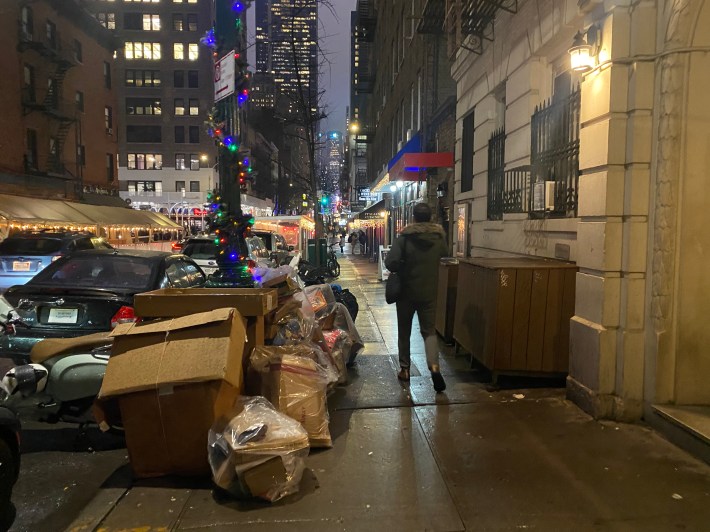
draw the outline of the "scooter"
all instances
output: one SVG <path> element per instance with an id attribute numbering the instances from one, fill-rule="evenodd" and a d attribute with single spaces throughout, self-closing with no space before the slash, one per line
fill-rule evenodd
<path id="1" fill-rule="evenodd" d="M 71 339 L 60 339 L 44 340 L 35 345 L 30 354 L 31 363 L 15 367 L 6 373 L 0 382 L 0 402 L 18 414 L 21 419 L 40 421 L 51 423 L 62 421 L 84 425 L 95 422 L 92 413 L 92 406 L 100 390 L 111 350 L 111 338 L 100 335 L 95 336 L 81 344 Z"/>

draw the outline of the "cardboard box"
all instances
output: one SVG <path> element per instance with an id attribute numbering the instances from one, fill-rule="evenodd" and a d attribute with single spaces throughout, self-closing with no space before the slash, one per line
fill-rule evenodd
<path id="1" fill-rule="evenodd" d="M 112 341 L 108 331 L 101 332 L 77 337 L 65 338 L 50 338 L 42 340 L 34 345 L 30 352 L 30 358 L 33 363 L 41 363 L 55 356 L 72 352 L 86 352 L 99 347 L 111 345 Z"/>
<path id="2" fill-rule="evenodd" d="M 210 311 L 215 308 L 226 307 L 236 308 L 243 317 L 265 316 L 277 308 L 278 302 L 278 293 L 276 289 L 222 288 L 191 288 L 187 289 L 169 288 L 137 294 L 134 299 L 134 307 L 137 315 L 145 318 L 182 316 L 194 313 Z"/>
<path id="3" fill-rule="evenodd" d="M 113 350 L 99 396 L 102 402 L 114 397 L 119 403 L 132 470 L 138 478 L 173 474 L 190 476 L 210 474 L 207 458 L 207 434 L 215 420 L 229 413 L 241 391 L 243 378 L 242 363 L 246 334 L 241 315 L 233 308 L 222 308 L 213 311 L 167 320 L 142 324 L 121 324 L 110 334 L 114 339 Z"/>

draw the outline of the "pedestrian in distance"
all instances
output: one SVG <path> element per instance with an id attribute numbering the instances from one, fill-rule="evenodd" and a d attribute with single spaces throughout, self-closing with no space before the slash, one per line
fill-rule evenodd
<path id="1" fill-rule="evenodd" d="M 341 250 L 341 254 L 344 254 L 345 236 L 344 234 L 341 234 L 339 240 L 339 245 Z"/>
<path id="2" fill-rule="evenodd" d="M 361 248 L 361 254 L 365 254 L 366 250 L 367 238 L 365 232 L 360 232 L 359 239 L 358 238 Z"/>
<path id="3" fill-rule="evenodd" d="M 432 211 L 427 203 L 418 203 L 413 208 L 414 223 L 407 225 L 395 241 L 384 262 L 389 271 L 396 272 L 400 276 L 402 288 L 400 297 L 396 302 L 398 329 L 398 345 L 400 369 L 397 377 L 403 381 L 409 381 L 411 364 L 410 341 L 413 317 L 417 313 L 421 333 L 424 340 L 427 363 L 432 378 L 434 389 L 438 392 L 445 391 L 446 385 L 440 371 L 439 360 L 438 341 L 435 330 L 435 320 L 439 263 L 441 258 L 448 255 L 444 230 L 440 225 L 431 222 Z"/>

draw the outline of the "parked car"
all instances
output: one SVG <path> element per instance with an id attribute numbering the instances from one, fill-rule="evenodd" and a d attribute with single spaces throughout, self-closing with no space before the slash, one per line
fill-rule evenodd
<path id="1" fill-rule="evenodd" d="M 274 262 L 281 264 L 289 261 L 293 256 L 293 246 L 289 246 L 284 237 L 276 232 L 268 231 L 252 231 L 252 235 L 262 239 Z"/>
<path id="2" fill-rule="evenodd" d="M 155 251 L 122 249 L 118 250 L 94 250 L 78 252 L 52 263 L 25 285 L 10 287 L 3 296 L 13 309 L 4 334 L 0 335 L 0 357 L 10 358 L 17 364 L 27 363 L 30 350 L 35 343 L 46 338 L 71 337 L 109 330 L 118 323 L 136 320 L 132 303 L 135 294 L 165 287 L 187 288 L 205 285 L 206 276 L 196 263 L 187 256 Z"/>
<path id="3" fill-rule="evenodd" d="M 22 232 L 11 236 L 0 242 L 0 292 L 14 285 L 24 284 L 49 265 L 63 256 L 68 255 L 76 251 L 94 249 L 113 249 L 105 240 L 90 233 L 45 231 Z"/>
<path id="4" fill-rule="evenodd" d="M 5 407 L 0 406 L 0 530 L 7 530 L 14 519 L 15 510 L 11 503 L 11 497 L 12 489 L 19 475 L 20 465 L 20 425 L 14 413 Z"/>
<path id="5" fill-rule="evenodd" d="M 262 239 L 257 236 L 246 237 L 246 241 L 249 252 L 249 259 L 256 263 L 267 263 L 270 259 L 270 253 Z"/>
<path id="6" fill-rule="evenodd" d="M 214 241 L 215 236 L 201 236 L 190 238 L 187 240 L 183 248 L 182 253 L 191 258 L 199 265 L 206 275 L 214 273 L 218 268 L 216 258 L 217 247 Z"/>

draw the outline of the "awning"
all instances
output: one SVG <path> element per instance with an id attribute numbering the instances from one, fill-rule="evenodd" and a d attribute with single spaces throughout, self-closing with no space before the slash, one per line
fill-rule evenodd
<path id="1" fill-rule="evenodd" d="M 178 229 L 182 227 L 162 214 L 120 207 L 100 206 L 68 201 L 31 198 L 19 196 L 0 194 L 0 217 L 8 221 L 23 224 L 52 225 L 69 224 L 84 229 L 89 226 L 122 226 L 164 228 Z"/>
<path id="2" fill-rule="evenodd" d="M 425 153 L 404 153 L 394 165 L 389 169 L 389 181 L 420 181 L 424 179 L 428 168 L 453 168 L 454 164 L 454 152 L 427 152 Z"/>
<path id="3" fill-rule="evenodd" d="M 357 219 L 364 220 L 372 220 L 383 219 L 382 213 L 385 212 L 385 200 L 380 200 L 366 209 L 361 212 L 357 214 Z"/>

